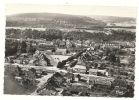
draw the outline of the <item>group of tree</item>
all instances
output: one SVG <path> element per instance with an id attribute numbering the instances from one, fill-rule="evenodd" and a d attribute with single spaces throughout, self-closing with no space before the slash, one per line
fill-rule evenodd
<path id="1" fill-rule="evenodd" d="M 6 39 L 5 42 L 5 56 L 8 56 L 13 54 L 17 52 L 18 50 L 18 42 L 14 40 L 10 40 Z"/>
<path id="2" fill-rule="evenodd" d="M 33 48 L 31 41 L 28 45 L 26 41 L 18 41 L 14 39 L 6 39 L 5 42 L 5 56 L 9 56 L 14 54 L 17 53 L 32 53 L 30 54 L 35 53 L 36 50 L 34 46 Z"/>
<path id="3" fill-rule="evenodd" d="M 100 41 L 101 39 L 106 40 L 112 41 L 113 40 L 127 41 L 131 41 L 135 40 L 135 33 L 130 31 L 122 30 L 111 30 L 111 34 L 108 35 L 102 32 L 96 33 L 90 33 L 90 32 L 75 30 L 77 31 L 67 31 L 69 32 L 62 31 L 58 29 L 46 29 L 45 31 L 41 30 L 29 29 L 22 30 L 18 29 L 6 29 L 6 37 L 9 38 L 25 38 L 38 39 L 42 39 L 42 38 L 47 40 L 60 39 L 64 38 L 66 39 L 75 40 L 79 39 L 80 40 L 87 39 L 91 39 L 95 41 Z"/>

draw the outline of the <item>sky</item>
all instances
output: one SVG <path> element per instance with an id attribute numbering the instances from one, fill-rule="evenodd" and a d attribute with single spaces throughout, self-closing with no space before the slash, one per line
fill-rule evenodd
<path id="1" fill-rule="evenodd" d="M 49 13 L 61 13 L 65 14 L 80 15 L 94 15 L 111 16 L 128 17 L 134 17 L 135 19 L 136 15 L 136 11 L 137 12 L 135 7 L 119 7 L 97 6 L 80 6 L 82 5 L 78 6 L 64 5 L 45 5 L 29 4 L 7 4 L 6 7 L 6 15 L 10 15 L 22 13 L 42 13 L 40 12 L 46 13 L 44 12 Z"/>

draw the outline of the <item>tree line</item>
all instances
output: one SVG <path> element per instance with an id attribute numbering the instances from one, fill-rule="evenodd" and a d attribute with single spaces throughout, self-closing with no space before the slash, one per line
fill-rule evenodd
<path id="1" fill-rule="evenodd" d="M 63 39 L 63 38 L 72 40 L 91 39 L 95 41 L 100 41 L 101 39 L 105 40 L 114 41 L 114 40 L 121 41 L 134 41 L 135 39 L 135 32 L 128 31 L 124 30 L 111 30 L 111 34 L 108 35 L 102 32 L 96 33 L 90 33 L 90 32 L 75 30 L 77 31 L 67 31 L 69 32 L 58 30 L 60 29 L 46 29 L 45 31 L 32 29 L 27 29 L 23 30 L 19 29 L 6 29 L 6 37 L 9 38 L 16 38 L 16 39 L 20 38 L 24 38 L 39 39 L 53 40 L 54 39 Z"/>

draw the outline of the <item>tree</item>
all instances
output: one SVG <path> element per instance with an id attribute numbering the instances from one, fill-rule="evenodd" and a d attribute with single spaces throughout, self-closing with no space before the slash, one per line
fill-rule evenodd
<path id="1" fill-rule="evenodd" d="M 120 63 L 120 59 L 121 58 L 117 57 L 117 63 Z"/>
<path id="2" fill-rule="evenodd" d="M 73 67 L 77 64 L 78 60 L 75 60 L 71 62 L 69 66 L 72 67 Z"/>
<path id="3" fill-rule="evenodd" d="M 110 62 L 114 62 L 112 63 L 116 62 L 116 57 L 114 53 L 111 53 L 109 56 L 109 57 Z"/>
<path id="4" fill-rule="evenodd" d="M 29 53 L 33 54 L 33 51 L 34 49 L 32 45 L 32 42 L 30 42 L 30 43 L 27 47 L 27 51 L 26 49 L 27 53 Z"/>
<path id="5" fill-rule="evenodd" d="M 108 56 L 110 52 L 110 49 L 108 47 L 106 50 L 106 56 Z"/>
<path id="6" fill-rule="evenodd" d="M 98 66 L 98 64 L 96 63 L 94 63 L 94 67 L 97 68 Z"/>
<path id="7" fill-rule="evenodd" d="M 48 66 L 52 65 L 51 64 L 50 59 L 48 58 L 43 54 L 42 54 L 44 59 L 47 63 Z"/>
<path id="8" fill-rule="evenodd" d="M 21 44 L 21 53 L 26 53 L 26 48 L 27 46 L 25 41 L 22 41 Z"/>

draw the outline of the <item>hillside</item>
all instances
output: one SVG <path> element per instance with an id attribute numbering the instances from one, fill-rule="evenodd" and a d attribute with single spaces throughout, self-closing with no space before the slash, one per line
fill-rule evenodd
<path id="1" fill-rule="evenodd" d="M 106 24 L 105 22 L 93 19 L 89 17 L 73 15 L 60 14 L 56 13 L 26 13 L 22 14 L 18 14 L 9 16 L 6 17 L 6 26 L 9 27 L 36 27 L 53 28 L 69 28 L 80 27 L 84 27 L 101 26 L 105 26 Z"/>
<path id="2" fill-rule="evenodd" d="M 127 17 L 123 17 L 111 16 L 107 16 L 93 15 L 89 15 L 88 17 L 98 20 L 103 20 L 104 22 L 113 23 L 117 23 L 130 22 L 134 22 L 135 24 L 136 19 L 135 18 Z"/>
<path id="3" fill-rule="evenodd" d="M 128 17 L 124 17 L 110 16 L 105 16 L 93 15 L 89 15 L 91 16 L 87 16 L 93 19 L 99 20 L 104 22 L 107 23 L 107 26 L 116 26 L 129 27 L 133 26 L 136 27 L 136 19 L 134 18 Z"/>

